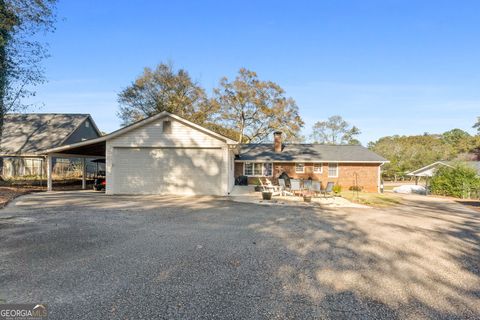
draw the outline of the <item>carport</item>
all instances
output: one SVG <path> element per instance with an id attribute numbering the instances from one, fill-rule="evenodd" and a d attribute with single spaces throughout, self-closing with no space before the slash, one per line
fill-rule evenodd
<path id="1" fill-rule="evenodd" d="M 53 191 L 53 180 L 52 176 L 53 170 L 53 158 L 78 158 L 82 159 L 82 189 L 86 189 L 87 166 L 86 165 L 87 159 L 105 159 L 106 141 L 107 140 L 103 137 L 68 145 L 63 146 L 45 151 L 46 156 L 47 174 L 47 191 Z"/>

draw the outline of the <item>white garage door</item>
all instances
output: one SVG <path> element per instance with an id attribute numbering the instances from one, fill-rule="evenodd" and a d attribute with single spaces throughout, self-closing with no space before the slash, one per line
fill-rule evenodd
<path id="1" fill-rule="evenodd" d="M 222 149 L 170 148 L 114 148 L 112 165 L 113 181 L 113 193 L 122 194 L 171 194 L 194 195 L 222 195 Z"/>

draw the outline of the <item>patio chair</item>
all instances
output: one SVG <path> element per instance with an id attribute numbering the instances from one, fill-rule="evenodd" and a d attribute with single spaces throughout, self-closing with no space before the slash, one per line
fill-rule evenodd
<path id="1" fill-rule="evenodd" d="M 300 180 L 296 179 L 291 179 L 290 182 L 291 185 L 290 190 L 294 195 L 297 193 L 301 193 L 302 189 L 301 188 Z"/>
<path id="2" fill-rule="evenodd" d="M 262 179 L 258 179 L 261 187 L 262 187 L 262 191 L 269 191 L 273 193 L 273 195 L 279 195 L 280 193 L 278 187 L 279 186 L 274 186 L 267 178 L 267 184 L 265 185 L 263 184 Z M 268 183 L 269 182 L 271 183 Z"/>
<path id="3" fill-rule="evenodd" d="M 322 189 L 321 188 L 321 182 L 319 181 L 312 181 L 312 190 L 315 194 L 317 197 L 320 193 L 321 194 Z"/>
<path id="4" fill-rule="evenodd" d="M 266 181 L 266 187 L 269 189 L 276 191 L 280 191 L 280 186 L 277 186 L 272 183 L 269 179 L 265 179 Z"/>
<path id="5" fill-rule="evenodd" d="M 290 192 L 290 188 L 287 188 L 286 184 L 284 179 L 278 179 L 280 190 L 281 194 L 284 195 L 294 195 Z"/>
<path id="6" fill-rule="evenodd" d="M 310 179 L 306 179 L 308 180 L 304 180 L 304 189 L 310 191 L 312 190 L 312 182 L 314 182 Z"/>
<path id="7" fill-rule="evenodd" d="M 333 197 L 332 193 L 333 191 L 334 182 L 328 182 L 326 188 L 321 190 L 321 193 L 323 193 L 325 198 L 327 197 L 327 193 L 330 197 Z"/>

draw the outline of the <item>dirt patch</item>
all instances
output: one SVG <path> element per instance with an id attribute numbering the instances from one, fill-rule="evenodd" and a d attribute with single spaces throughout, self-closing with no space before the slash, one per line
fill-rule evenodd
<path id="1" fill-rule="evenodd" d="M 28 188 L 28 187 L 21 188 L 13 187 L 0 187 L 0 209 L 4 207 L 11 201 L 17 197 L 33 192 L 34 192 L 45 191 L 43 190 L 38 188 L 32 187 Z"/>

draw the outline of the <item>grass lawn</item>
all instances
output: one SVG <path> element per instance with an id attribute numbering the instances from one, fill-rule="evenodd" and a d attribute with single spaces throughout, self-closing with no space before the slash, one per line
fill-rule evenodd
<path id="1" fill-rule="evenodd" d="M 340 193 L 342 197 L 352 202 L 370 206 L 375 207 L 389 207 L 401 204 L 402 202 L 400 197 L 393 194 L 386 194 L 372 193 L 360 192 L 344 191 Z"/>

